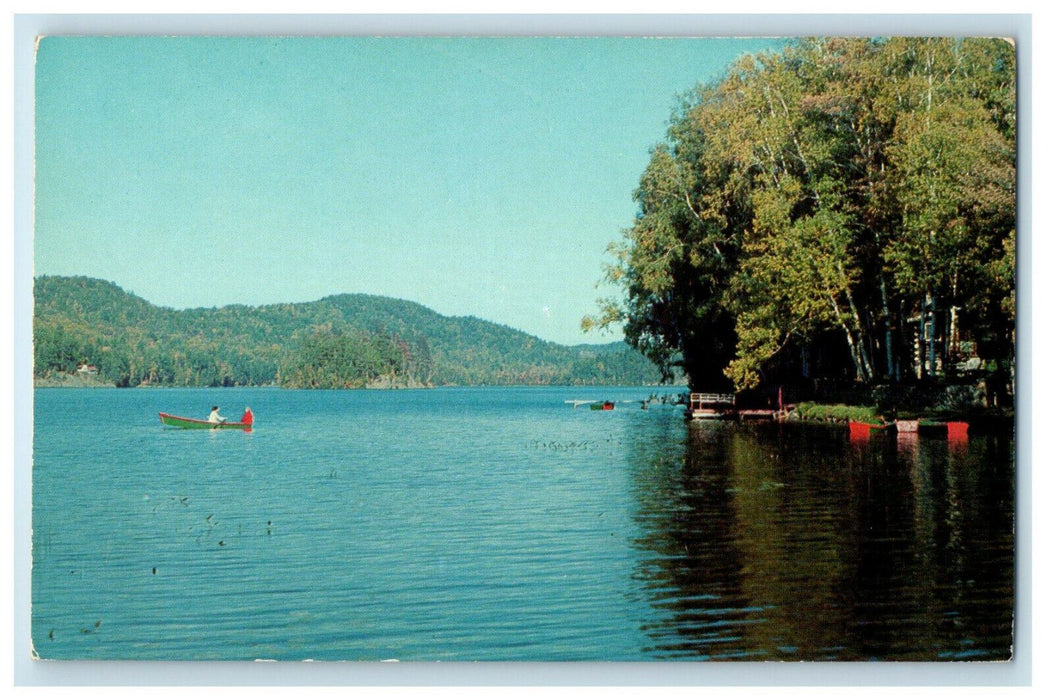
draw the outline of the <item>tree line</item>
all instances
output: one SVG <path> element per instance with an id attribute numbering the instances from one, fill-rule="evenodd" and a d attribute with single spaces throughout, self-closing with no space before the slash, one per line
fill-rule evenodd
<path id="1" fill-rule="evenodd" d="M 508 327 L 473 318 L 445 317 L 413 302 L 369 295 L 339 295 L 308 303 L 177 310 L 154 306 L 112 283 L 85 277 L 41 276 L 34 283 L 34 379 L 57 382 L 89 367 L 94 379 L 119 386 L 281 386 L 293 388 L 338 388 L 510 384 L 646 384 L 659 382 L 661 374 L 649 360 L 623 343 L 595 346 L 569 347 L 550 343 Z"/>
<path id="2" fill-rule="evenodd" d="M 719 82 L 698 87 L 673 116 L 666 140 L 655 147 L 635 195 L 639 214 L 621 240 L 612 244 L 605 277 L 622 289 L 619 297 L 601 300 L 598 314 L 583 320 L 583 327 L 623 325 L 626 339 L 667 372 L 681 366 L 696 390 L 740 390 L 826 378 L 870 385 L 946 380 L 962 367 L 986 369 L 1001 397 L 1010 393 L 1015 336 L 1016 72 L 1014 46 L 1006 40 L 971 38 L 799 39 L 780 52 L 742 57 Z"/>

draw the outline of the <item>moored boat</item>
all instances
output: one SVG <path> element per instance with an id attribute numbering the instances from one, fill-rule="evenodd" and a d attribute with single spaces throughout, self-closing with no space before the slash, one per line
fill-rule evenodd
<path id="1" fill-rule="evenodd" d="M 888 427 L 883 424 L 869 423 L 860 421 L 850 420 L 848 421 L 850 440 L 867 439 L 872 431 L 880 431 L 884 430 Z"/>
<path id="2" fill-rule="evenodd" d="M 169 427 L 185 429 L 238 429 L 247 430 L 252 428 L 251 413 L 250 418 L 247 422 L 222 422 L 216 423 L 205 420 L 177 416 L 159 411 L 159 416 L 161 421 L 165 426 Z"/>
<path id="3" fill-rule="evenodd" d="M 968 422 L 962 421 L 948 421 L 947 426 L 948 434 L 948 438 L 951 442 L 968 440 Z"/>
<path id="4" fill-rule="evenodd" d="M 616 404 L 612 401 L 584 400 L 566 400 L 565 403 L 570 404 L 576 409 L 580 406 L 588 406 L 592 410 L 614 410 Z"/>

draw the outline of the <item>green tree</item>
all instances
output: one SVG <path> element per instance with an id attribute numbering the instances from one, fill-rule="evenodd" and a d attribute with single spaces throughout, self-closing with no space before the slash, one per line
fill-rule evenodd
<path id="1" fill-rule="evenodd" d="M 599 315 L 583 322 L 585 328 L 623 323 L 627 340 L 665 368 L 681 363 L 696 388 L 718 388 L 714 364 L 740 389 L 756 386 L 792 347 L 804 355 L 837 332 L 858 381 L 898 380 L 905 362 L 926 376 L 953 357 L 963 331 L 997 339 L 1011 336 L 1015 214 L 1015 67 L 1012 47 L 1003 41 L 974 39 L 837 39 L 802 39 L 781 52 L 738 60 L 720 82 L 699 88 L 674 117 L 667 141 L 655 148 L 636 195 L 641 213 L 613 252 L 605 277 L 622 288 L 623 297 L 602 301 Z"/>

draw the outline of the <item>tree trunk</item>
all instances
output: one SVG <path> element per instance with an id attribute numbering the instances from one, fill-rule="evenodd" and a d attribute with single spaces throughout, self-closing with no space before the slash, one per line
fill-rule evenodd
<path id="1" fill-rule="evenodd" d="M 886 371 L 888 377 L 898 383 L 900 378 L 898 368 L 894 360 L 893 340 L 891 326 L 891 315 L 890 311 L 886 284 L 884 274 L 879 272 L 881 299 L 885 339 Z"/>
<path id="2" fill-rule="evenodd" d="M 947 340 L 945 347 L 945 357 L 952 355 L 956 356 L 960 354 L 960 347 L 958 315 L 959 307 L 955 305 L 958 295 L 958 274 L 956 270 L 952 278 L 951 303 L 949 307 L 949 312 Z"/>
<path id="3" fill-rule="evenodd" d="M 873 367 L 866 346 L 866 335 L 859 312 L 850 289 L 848 278 L 840 261 L 837 264 L 837 269 L 844 292 L 853 320 L 856 337 L 857 352 L 859 356 L 859 360 L 865 371 L 866 377 L 864 381 L 869 381 L 874 376 Z"/>
<path id="4" fill-rule="evenodd" d="M 845 334 L 848 346 L 856 371 L 856 375 L 858 379 L 864 382 L 870 382 L 870 376 L 860 354 L 861 349 L 858 345 L 857 341 L 848 325 L 841 320 L 842 316 L 841 311 L 836 299 L 832 293 L 827 294 L 839 323 Z"/>
<path id="5" fill-rule="evenodd" d="M 917 368 L 917 377 L 919 380 L 927 377 L 926 368 L 925 339 L 925 321 L 927 309 L 924 299 L 919 307 L 917 338 L 915 345 L 915 353 Z"/>
<path id="6" fill-rule="evenodd" d="M 927 315 L 927 345 L 928 363 L 930 376 L 934 376 L 936 367 L 935 356 L 936 302 L 936 297 L 931 291 L 927 291 L 926 296 L 926 302 L 928 310 Z"/>
<path id="7" fill-rule="evenodd" d="M 851 293 L 846 289 L 845 294 L 853 319 L 855 329 L 856 339 L 860 360 L 864 367 L 867 381 L 874 377 L 873 366 L 866 345 L 866 334 L 862 324 L 861 318 Z"/>

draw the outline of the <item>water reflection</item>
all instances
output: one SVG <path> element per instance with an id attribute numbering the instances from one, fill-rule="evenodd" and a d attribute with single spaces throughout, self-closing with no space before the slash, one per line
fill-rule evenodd
<path id="1" fill-rule="evenodd" d="M 877 435 L 864 442 L 850 441 L 846 431 L 820 426 L 711 423 L 674 424 L 662 429 L 643 425 L 631 447 L 640 557 L 635 576 L 653 612 L 642 626 L 653 646 L 646 652 L 664 658 L 784 660 L 868 660 L 1006 659 L 1011 657 L 1013 598 L 1013 452 L 1011 437 L 983 435 L 956 442 L 923 436 L 899 440 L 895 435 Z"/>

